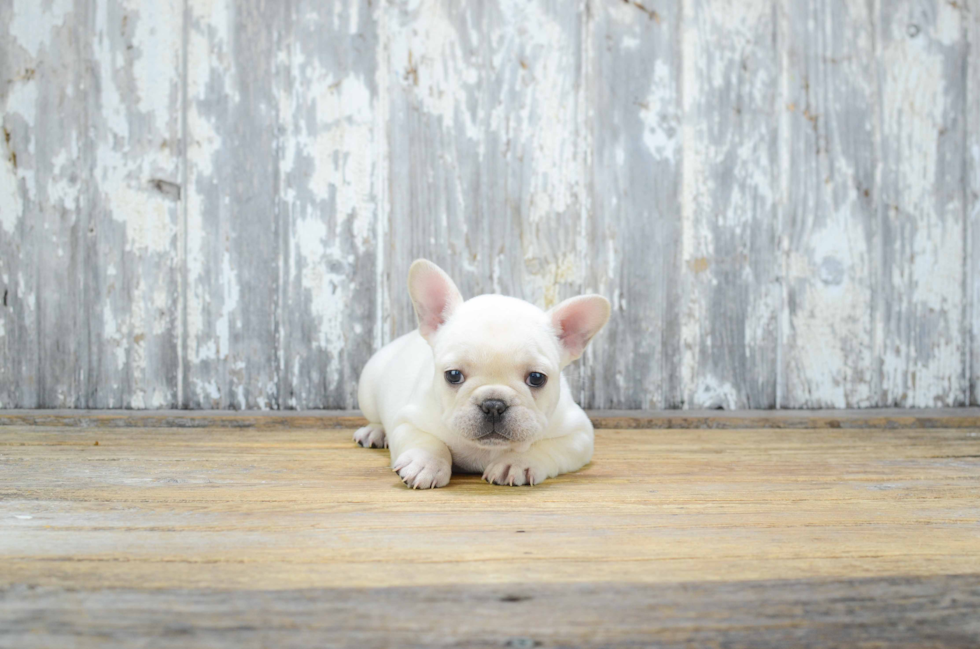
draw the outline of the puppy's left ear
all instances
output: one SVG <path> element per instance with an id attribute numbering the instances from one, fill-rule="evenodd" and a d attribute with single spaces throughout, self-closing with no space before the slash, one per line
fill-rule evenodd
<path id="1" fill-rule="evenodd" d="M 437 265 L 425 259 L 417 259 L 409 269 L 408 287 L 418 320 L 420 333 L 431 344 L 434 335 L 463 301 L 461 294 L 452 279 Z"/>
<path id="2" fill-rule="evenodd" d="M 605 325 L 610 316 L 611 307 L 607 299 L 599 295 L 590 294 L 571 298 L 564 301 L 548 312 L 562 348 L 562 356 L 561 365 L 563 366 L 579 358 L 592 337 Z"/>

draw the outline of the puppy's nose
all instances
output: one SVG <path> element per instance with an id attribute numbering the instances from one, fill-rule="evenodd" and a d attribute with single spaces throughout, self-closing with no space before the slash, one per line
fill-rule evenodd
<path id="1" fill-rule="evenodd" d="M 508 409 L 508 405 L 504 401 L 497 399 L 489 399 L 482 402 L 481 407 L 482 411 L 489 417 L 500 417 Z"/>

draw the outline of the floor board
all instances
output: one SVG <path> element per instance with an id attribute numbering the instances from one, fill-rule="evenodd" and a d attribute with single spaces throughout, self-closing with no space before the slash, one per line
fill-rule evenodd
<path id="1" fill-rule="evenodd" d="M 492 487 L 471 476 L 454 476 L 449 488 L 428 492 L 407 490 L 387 468 L 387 452 L 354 447 L 349 431 L 290 428 L 129 428 L 0 426 L 0 647 L 89 646 L 592 646 L 880 646 L 978 646 L 980 639 L 980 431 L 974 429 L 890 429 L 600 430 L 593 462 L 583 470 L 531 488 Z"/>

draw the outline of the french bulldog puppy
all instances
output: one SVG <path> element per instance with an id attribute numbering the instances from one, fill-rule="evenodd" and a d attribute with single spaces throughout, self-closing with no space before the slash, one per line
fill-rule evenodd
<path id="1" fill-rule="evenodd" d="M 422 258 L 412 264 L 407 282 L 418 320 L 418 329 L 389 343 L 370 359 L 361 374 L 358 393 L 360 408 L 370 423 L 354 433 L 354 440 L 363 447 L 390 447 L 391 466 L 408 487 L 424 489 L 448 485 L 453 467 L 462 472 L 481 472 L 486 481 L 500 485 L 536 485 L 548 478 L 579 469 L 590 461 L 593 451 L 594 428 L 583 410 L 574 402 L 561 370 L 581 355 L 589 342 L 608 320 L 611 306 L 603 296 L 587 295 L 572 298 L 545 312 L 524 300 L 498 295 L 483 295 L 464 301 L 456 285 L 441 268 Z"/>

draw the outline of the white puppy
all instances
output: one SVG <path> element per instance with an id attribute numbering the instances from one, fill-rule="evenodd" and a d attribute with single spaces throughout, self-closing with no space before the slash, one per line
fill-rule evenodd
<path id="1" fill-rule="evenodd" d="M 533 485 L 560 474 L 579 469 L 590 461 L 593 451 L 593 426 L 583 410 L 574 402 L 561 370 L 580 356 L 590 340 L 607 322 L 611 310 L 607 299 L 594 294 L 572 298 L 545 312 L 523 300 L 497 295 L 482 295 L 464 302 L 459 290 L 445 272 L 427 260 L 416 260 L 409 271 L 408 285 L 420 328 L 388 344 L 371 358 L 360 375 L 359 406 L 370 423 L 356 432 L 353 439 L 363 447 L 390 447 L 391 466 L 411 488 L 433 488 L 448 485 L 453 467 L 464 472 L 482 472 L 485 480 L 500 485 Z"/>

